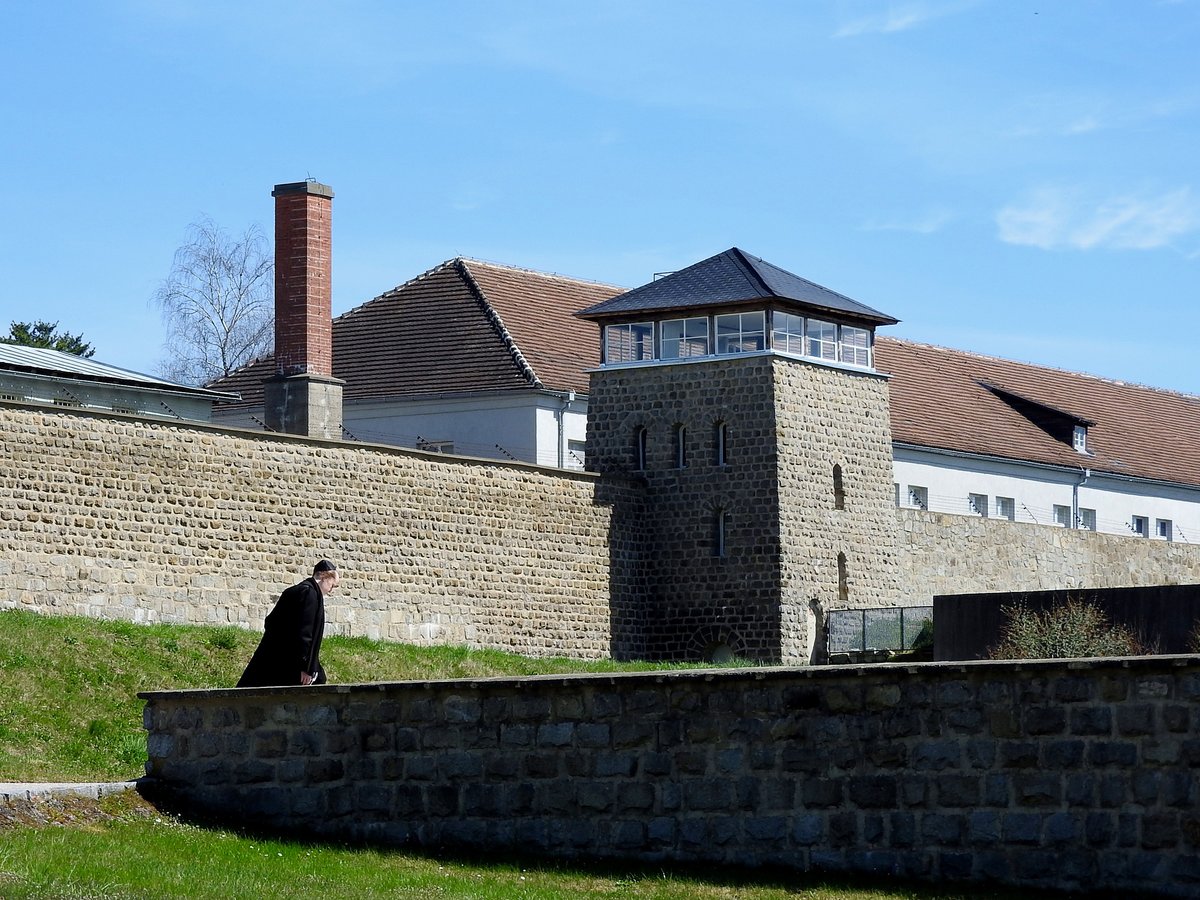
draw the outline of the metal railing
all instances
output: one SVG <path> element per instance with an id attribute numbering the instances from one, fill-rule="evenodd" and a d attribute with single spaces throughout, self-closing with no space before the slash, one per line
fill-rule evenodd
<path id="1" fill-rule="evenodd" d="M 829 611 L 827 615 L 828 653 L 864 652 L 873 650 L 890 651 L 910 651 L 924 630 L 931 640 L 933 621 L 933 606 L 914 606 L 908 607 Z"/>

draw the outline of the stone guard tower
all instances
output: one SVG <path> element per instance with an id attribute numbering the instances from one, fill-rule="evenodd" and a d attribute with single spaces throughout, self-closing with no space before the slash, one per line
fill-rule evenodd
<path id="1" fill-rule="evenodd" d="M 610 477 L 641 478 L 645 488 L 637 537 L 641 544 L 638 598 L 614 597 L 613 646 L 638 646 L 646 657 L 667 660 L 710 660 L 728 656 L 792 663 L 819 661 L 827 610 L 899 604 L 891 443 L 887 380 L 873 369 L 874 329 L 897 320 L 734 248 L 578 313 L 601 325 L 602 365 L 590 375 L 587 467 Z M 613 543 L 631 543 L 616 534 Z"/>

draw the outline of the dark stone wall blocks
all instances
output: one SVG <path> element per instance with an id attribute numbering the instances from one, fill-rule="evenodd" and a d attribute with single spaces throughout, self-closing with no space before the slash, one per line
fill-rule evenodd
<path id="1" fill-rule="evenodd" d="M 171 799 L 230 819 L 307 832 L 316 818 L 324 835 L 389 844 L 539 852 L 558 857 L 718 862 L 878 872 L 944 881 L 984 881 L 1082 891 L 1104 887 L 1138 896 L 1194 896 L 1200 880 L 1200 743 L 1178 725 L 1183 698 L 1195 693 L 1198 657 L 1147 657 L 1082 663 L 991 663 L 709 670 L 537 679 L 146 694 L 150 784 Z"/>

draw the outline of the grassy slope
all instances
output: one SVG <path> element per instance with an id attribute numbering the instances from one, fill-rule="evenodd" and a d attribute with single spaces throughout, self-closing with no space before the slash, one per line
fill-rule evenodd
<path id="1" fill-rule="evenodd" d="M 833 881 L 818 877 L 639 867 L 578 867 L 455 860 L 366 849 L 275 840 L 189 824 L 159 812 L 132 792 L 95 801 L 53 799 L 1 810 L 0 843 L 0 897 L 287 897 L 317 895 L 328 898 L 385 896 L 497 898 L 655 898 L 659 900 L 785 900 L 899 900 L 903 898 L 994 898 L 1032 900 L 1040 893 Z M 146 751 L 138 690 L 233 686 L 256 643 L 258 635 L 231 627 L 145 626 L 2 610 L 0 620 L 0 781 L 126 780 L 140 775 Z M 422 648 L 357 639 L 329 638 L 321 654 L 332 681 L 351 682 L 619 670 L 651 667 L 530 658 L 458 648 Z"/>
<path id="2" fill-rule="evenodd" d="M 0 781 L 114 781 L 140 777 L 146 755 L 139 690 L 233 687 L 256 644 L 259 635 L 238 628 L 170 625 L 138 625 L 70 617 L 49 617 L 18 611 L 0 612 Z M 422 648 L 357 638 L 326 638 L 321 658 L 332 682 L 356 682 L 634 669 L 602 661 L 588 663 L 562 659 L 534 659 L 491 651 L 473 651 L 457 647 Z"/>

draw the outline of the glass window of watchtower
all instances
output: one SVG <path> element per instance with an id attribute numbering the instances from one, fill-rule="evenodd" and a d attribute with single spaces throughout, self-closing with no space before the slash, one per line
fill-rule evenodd
<path id="1" fill-rule="evenodd" d="M 806 355 L 811 357 L 836 361 L 838 357 L 837 325 L 835 323 L 809 318 L 807 322 L 807 329 L 808 345 L 806 351 Z"/>
<path id="2" fill-rule="evenodd" d="M 653 322 L 639 322 L 605 326 L 605 362 L 632 362 L 653 359 Z"/>
<path id="3" fill-rule="evenodd" d="M 841 329 L 841 362 L 867 367 L 871 366 L 871 347 L 870 332 L 866 329 L 843 325 Z"/>
<path id="4" fill-rule="evenodd" d="M 765 316 L 763 312 L 748 312 L 716 315 L 715 322 L 717 339 L 716 353 L 720 355 L 742 352 L 763 350 L 765 346 Z"/>
<path id="5" fill-rule="evenodd" d="M 660 359 L 708 356 L 709 352 L 709 321 L 707 317 L 698 317 L 662 321 L 660 327 Z"/>
<path id="6" fill-rule="evenodd" d="M 803 356 L 805 350 L 804 341 L 804 316 L 778 311 L 773 314 L 772 342 L 774 350 Z"/>

